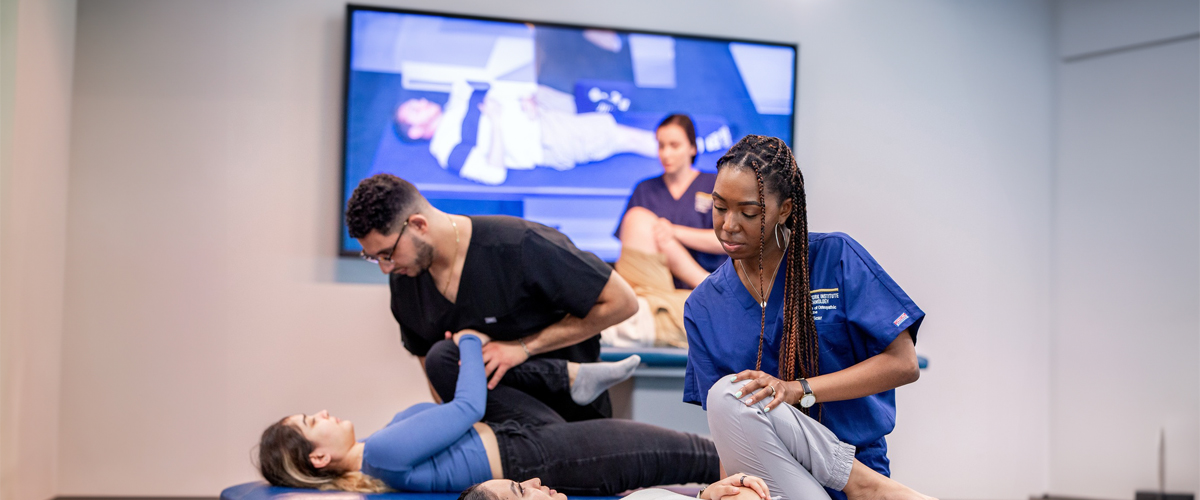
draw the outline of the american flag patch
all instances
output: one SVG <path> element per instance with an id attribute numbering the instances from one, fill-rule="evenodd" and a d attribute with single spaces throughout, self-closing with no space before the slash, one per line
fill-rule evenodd
<path id="1" fill-rule="evenodd" d="M 908 315 L 906 313 L 902 313 L 899 317 L 894 320 L 894 325 L 898 327 L 901 323 L 908 319 Z"/>

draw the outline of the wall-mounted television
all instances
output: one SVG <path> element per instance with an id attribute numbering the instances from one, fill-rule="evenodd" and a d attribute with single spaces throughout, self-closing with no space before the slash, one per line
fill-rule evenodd
<path id="1" fill-rule="evenodd" d="M 379 173 L 391 173 L 412 182 L 439 209 L 464 215 L 503 214 L 523 217 L 562 230 L 578 247 L 615 262 L 621 246 L 612 233 L 636 182 L 662 173 L 654 141 L 654 128 L 668 113 L 689 113 L 696 125 L 700 152 L 696 164 L 701 171 L 714 171 L 717 159 L 736 141 L 749 133 L 781 137 L 791 145 L 793 137 L 797 45 L 789 44 L 390 9 L 348 5 L 342 209 L 360 180 Z M 340 251 L 345 255 L 355 255 L 361 249 L 342 224 Z"/>

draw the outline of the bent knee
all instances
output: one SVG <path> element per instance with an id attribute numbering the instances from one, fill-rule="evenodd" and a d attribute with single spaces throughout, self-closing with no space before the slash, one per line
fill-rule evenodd
<path id="1" fill-rule="evenodd" d="M 739 391 L 744 382 L 731 382 L 731 376 L 724 376 L 717 380 L 710 389 L 707 396 L 707 410 L 710 412 L 717 412 L 723 414 L 727 414 L 737 410 L 746 408 L 745 404 L 738 399 L 734 394 Z"/>
<path id="2" fill-rule="evenodd" d="M 652 211 L 644 207 L 637 206 L 629 208 L 623 216 L 621 224 L 621 232 L 623 236 L 627 231 L 634 233 L 629 236 L 642 235 L 639 233 L 649 233 L 659 217 Z"/>
<path id="3" fill-rule="evenodd" d="M 425 370 L 427 374 L 441 370 L 452 369 L 457 371 L 458 367 L 459 355 L 458 347 L 451 339 L 437 341 L 426 354 L 425 366 Z"/>
<path id="4" fill-rule="evenodd" d="M 640 206 L 636 206 L 634 207 L 630 207 L 626 212 L 624 216 L 624 221 L 637 220 L 653 222 L 660 218 L 654 212 L 647 208 Z"/>

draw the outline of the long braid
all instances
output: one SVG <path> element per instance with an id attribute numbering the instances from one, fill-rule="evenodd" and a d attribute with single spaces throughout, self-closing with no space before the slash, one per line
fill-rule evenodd
<path id="1" fill-rule="evenodd" d="M 791 170 L 793 182 L 791 183 L 793 204 L 793 214 L 785 224 L 792 226 L 792 236 L 789 242 L 789 272 L 789 280 L 785 288 L 786 300 L 795 304 L 796 314 L 785 325 L 785 329 L 793 330 L 791 337 L 800 352 L 800 377 L 807 378 L 819 375 L 819 341 L 814 319 L 811 289 L 811 270 L 808 262 L 809 248 L 806 195 L 803 176 L 791 151 L 785 147 L 785 168 Z M 822 406 L 818 406 L 818 420 L 821 413 Z"/>
<path id="2" fill-rule="evenodd" d="M 759 203 L 765 209 L 765 194 L 768 189 L 775 192 L 783 199 L 793 200 L 793 211 L 784 224 L 792 233 L 787 245 L 783 306 L 783 323 L 778 356 L 779 378 L 788 381 L 819 375 L 819 343 L 812 309 L 811 280 L 808 259 L 808 231 L 806 201 L 803 178 L 792 151 L 778 138 L 749 135 L 733 147 L 718 162 L 719 169 L 727 165 L 750 169 L 755 172 L 759 190 Z M 763 256 L 765 243 L 765 215 L 760 219 L 759 290 L 763 290 Z M 760 327 L 760 337 L 756 369 L 761 369 L 762 346 L 765 333 L 766 312 L 764 307 Z M 802 409 L 807 415 L 810 409 Z M 818 420 L 821 412 L 818 405 Z"/>
<path id="3" fill-rule="evenodd" d="M 794 324 L 803 312 L 797 311 L 798 304 L 794 300 L 790 300 L 795 294 L 790 285 L 794 280 L 795 273 L 791 265 L 795 255 L 789 254 L 786 261 L 785 274 L 782 335 L 780 341 L 780 351 L 778 359 L 779 367 L 779 377 L 783 380 L 795 380 L 797 349 L 796 334 L 798 330 Z M 786 160 L 786 145 L 772 143 L 770 145 L 775 152 L 769 165 L 775 167 L 774 173 L 778 176 L 780 162 Z M 791 198 L 791 189 L 786 190 L 778 188 L 791 184 L 786 182 L 784 186 L 775 186 L 781 198 Z M 792 247 L 794 239 L 789 239 L 788 247 Z"/>
<path id="4" fill-rule="evenodd" d="M 760 223 L 760 242 L 765 242 L 765 198 L 763 178 L 762 179 L 761 168 L 754 169 L 758 186 L 758 196 L 759 204 L 763 209 L 759 217 Z M 755 369 L 761 371 L 761 362 L 765 331 L 766 308 L 764 305 L 761 309 L 760 335 L 759 338 L 757 359 Z M 764 244 L 760 244 L 758 255 L 758 275 L 759 287 L 758 289 L 761 293 L 766 294 L 766 290 L 763 279 L 764 271 Z M 758 297 L 764 304 L 768 300 L 767 296 Z"/>

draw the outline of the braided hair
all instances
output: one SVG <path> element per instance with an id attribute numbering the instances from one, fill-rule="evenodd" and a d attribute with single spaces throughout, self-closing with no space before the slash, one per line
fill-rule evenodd
<path id="1" fill-rule="evenodd" d="M 760 206 L 764 208 L 764 215 L 760 217 L 759 274 L 759 290 L 765 290 L 763 282 L 763 253 L 767 240 L 765 236 L 765 200 L 767 191 L 776 194 L 781 200 L 792 199 L 793 211 L 783 225 L 793 233 L 787 242 L 783 310 L 783 331 L 778 356 L 779 378 L 788 381 L 816 376 L 818 372 L 818 338 L 813 316 L 808 259 L 808 230 L 804 181 L 793 154 L 789 147 L 779 138 L 748 134 L 719 159 L 717 165 L 718 171 L 727 168 L 752 170 L 756 176 Z M 766 315 L 765 306 L 762 312 L 759 347 L 756 369 L 761 370 L 762 349 Z M 801 409 L 807 414 L 809 409 Z"/>

